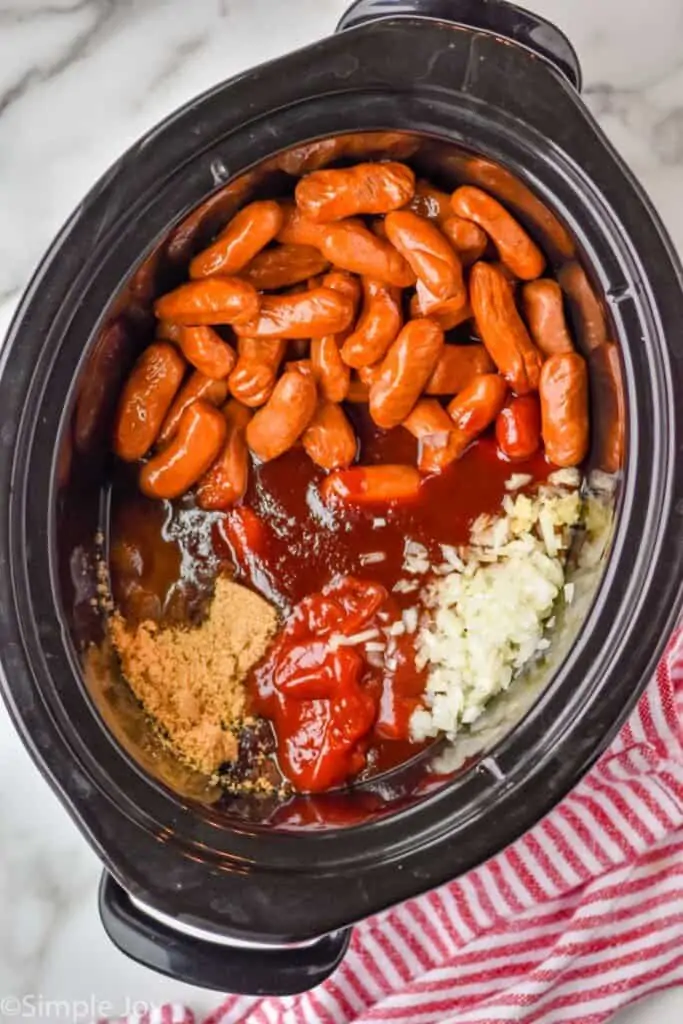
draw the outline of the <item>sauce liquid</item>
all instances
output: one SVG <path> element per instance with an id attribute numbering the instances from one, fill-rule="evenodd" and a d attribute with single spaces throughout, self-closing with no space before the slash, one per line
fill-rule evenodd
<path id="1" fill-rule="evenodd" d="M 124 470 L 113 481 L 112 493 L 110 565 L 114 600 L 126 618 L 134 622 L 146 617 L 163 622 L 194 622 L 201 614 L 217 574 L 228 571 L 238 581 L 257 589 L 286 616 L 303 598 L 320 591 L 337 576 L 348 576 L 380 584 L 388 591 L 397 614 L 415 605 L 417 592 L 393 593 L 394 584 L 407 577 L 403 568 L 406 539 L 424 544 L 434 565 L 444 561 L 438 546 L 467 544 L 472 521 L 480 514 L 499 512 L 506 482 L 513 473 L 529 474 L 535 483 L 544 480 L 552 469 L 540 452 L 528 461 L 511 464 L 500 457 L 494 438 L 487 435 L 474 444 L 459 461 L 424 482 L 417 501 L 391 506 L 324 505 L 318 492 L 325 474 L 314 465 L 300 446 L 253 470 L 243 506 L 257 516 L 256 531 L 246 530 L 249 549 L 258 551 L 256 559 L 246 552 L 235 532 L 236 511 L 207 513 L 194 507 L 191 498 L 174 503 L 149 501 L 138 493 L 135 475 Z M 416 463 L 417 441 L 402 428 L 383 433 L 372 423 L 365 406 L 352 405 L 346 408 L 358 436 L 361 463 Z M 405 762 L 424 748 L 405 740 L 371 737 L 363 776 L 373 775 Z M 424 687 L 424 678 L 408 665 L 401 673 L 401 693 L 417 697 Z"/>

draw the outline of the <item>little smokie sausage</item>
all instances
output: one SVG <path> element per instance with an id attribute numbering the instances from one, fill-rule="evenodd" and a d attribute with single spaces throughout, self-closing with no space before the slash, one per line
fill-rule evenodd
<path id="1" fill-rule="evenodd" d="M 463 305 L 460 298 L 451 299 L 441 302 L 426 289 L 422 282 L 418 281 L 416 293 L 410 300 L 410 312 L 412 318 L 428 317 L 436 321 L 444 331 L 449 331 L 472 318 L 473 314 L 469 301 Z"/>
<path id="2" fill-rule="evenodd" d="M 374 465 L 372 466 L 359 466 L 333 472 L 325 480 L 321 486 L 321 495 L 326 502 L 335 498 L 351 504 L 361 505 L 368 504 L 389 504 L 394 502 L 411 501 L 418 497 L 422 480 L 418 471 L 415 467 L 404 465 Z"/>
<path id="3" fill-rule="evenodd" d="M 316 386 L 312 375 L 304 374 L 297 371 L 291 371 L 283 374 L 277 383 L 270 398 L 264 407 L 258 411 L 248 425 L 246 432 L 247 444 L 256 457 L 265 462 L 276 458 L 292 447 L 312 420 L 316 409 L 317 399 Z"/>
<path id="4" fill-rule="evenodd" d="M 408 417 L 403 422 L 402 426 L 410 432 L 413 436 L 419 440 L 423 438 L 449 434 L 453 428 L 453 422 L 443 406 L 435 398 L 423 398 L 418 401 Z"/>
<path id="5" fill-rule="evenodd" d="M 243 337 L 295 339 L 317 337 L 341 332 L 350 326 L 355 312 L 352 300 L 335 290 L 324 287 L 293 295 L 263 296 L 260 314 L 252 321 L 234 326 L 236 334 Z"/>
<path id="6" fill-rule="evenodd" d="M 486 374 L 475 377 L 448 406 L 448 414 L 451 420 L 451 430 L 447 437 L 441 432 L 431 437 L 424 435 L 420 441 L 420 470 L 427 474 L 440 473 L 454 461 L 460 458 L 472 442 L 494 421 L 504 402 L 507 390 L 504 380 L 498 374 Z"/>
<path id="7" fill-rule="evenodd" d="M 574 323 L 579 348 L 586 355 L 607 342 L 607 327 L 605 314 L 594 290 L 585 272 L 579 263 L 571 262 L 564 265 L 558 273 L 559 283 L 569 301 Z"/>
<path id="8" fill-rule="evenodd" d="M 503 168 L 498 163 L 479 157 L 450 155 L 449 159 L 451 170 L 464 180 L 491 192 L 499 201 L 509 204 L 516 211 L 521 211 L 543 239 L 543 244 L 558 262 L 573 258 L 575 251 L 575 246 L 570 235 L 545 204 L 534 195 L 520 180 L 515 174 Z"/>
<path id="9" fill-rule="evenodd" d="M 520 461 L 530 458 L 539 449 L 541 440 L 541 422 L 539 401 L 535 394 L 512 398 L 504 407 L 498 415 L 495 428 L 496 438 L 501 452 L 512 461 Z"/>
<path id="10" fill-rule="evenodd" d="M 157 300 L 154 307 L 156 316 L 161 320 L 167 320 L 183 326 L 195 326 L 219 324 L 234 324 L 247 322 L 258 316 L 260 305 L 259 295 L 251 284 L 238 278 L 216 277 L 204 280 L 187 282 Z"/>
<path id="11" fill-rule="evenodd" d="M 322 251 L 332 263 L 341 268 L 364 277 L 370 277 L 400 288 L 409 287 L 415 284 L 415 275 L 402 255 L 387 241 L 378 237 L 365 227 L 361 220 L 353 219 L 327 225 L 322 228 Z"/>
<path id="12" fill-rule="evenodd" d="M 621 366 L 618 347 L 614 343 L 608 342 L 590 351 L 587 361 L 593 399 L 591 413 L 594 426 L 594 450 L 591 454 L 595 459 L 596 465 L 606 473 L 615 473 L 622 467 L 624 454 L 625 402 Z"/>
<path id="13" fill-rule="evenodd" d="M 570 467 L 579 465 L 587 455 L 589 442 L 588 379 L 585 360 L 577 353 L 564 353 L 550 356 L 542 368 L 539 393 L 541 405 L 541 428 L 546 455 L 549 461 L 560 467 Z"/>
<path id="14" fill-rule="evenodd" d="M 163 445 L 168 443 L 176 433 L 185 410 L 192 404 L 198 400 L 202 400 L 206 404 L 220 406 L 225 402 L 228 392 L 228 384 L 225 379 L 215 380 L 195 371 L 191 375 L 178 393 L 163 422 L 158 438 L 158 442 Z"/>
<path id="15" fill-rule="evenodd" d="M 314 171 L 299 181 L 294 192 L 298 208 L 315 223 L 326 223 L 360 215 L 381 215 L 404 206 L 411 198 L 415 190 L 415 174 L 408 166 L 398 163 L 387 162 L 383 163 L 363 163 L 349 168 Z"/>
<path id="16" fill-rule="evenodd" d="M 327 471 L 348 467 L 355 459 L 357 452 L 357 442 L 352 427 L 340 406 L 335 403 L 323 401 L 319 405 L 312 420 L 302 435 L 302 443 L 305 450 L 314 463 Z"/>
<path id="17" fill-rule="evenodd" d="M 309 218 L 292 202 L 282 202 L 282 207 L 284 218 L 283 224 L 277 235 L 277 241 L 283 244 L 312 246 L 321 249 L 324 235 L 324 226 L 316 223 Z"/>
<path id="18" fill-rule="evenodd" d="M 202 278 L 218 274 L 227 275 L 235 274 L 247 265 L 278 233 L 283 225 L 285 217 L 284 211 L 277 202 L 270 200 L 254 202 L 246 206 L 235 215 L 211 246 L 194 257 L 190 263 L 189 272 L 191 278 Z"/>
<path id="19" fill-rule="evenodd" d="M 376 380 L 379 378 L 382 367 L 382 361 L 370 366 L 361 367 L 356 371 L 359 379 L 365 384 L 369 386 Z"/>
<path id="20" fill-rule="evenodd" d="M 173 323 L 169 321 L 162 320 L 158 320 L 156 324 L 155 336 L 157 339 L 168 340 L 179 343 L 183 329 L 181 325 Z"/>
<path id="21" fill-rule="evenodd" d="M 334 290 L 344 295 L 353 302 L 354 312 L 355 317 L 362 295 L 362 287 L 361 282 L 358 277 L 344 270 L 334 270 L 323 276 L 320 282 L 320 286 Z"/>
<path id="22" fill-rule="evenodd" d="M 453 216 L 450 201 L 450 194 L 442 191 L 431 185 L 431 183 L 423 179 L 416 182 L 415 192 L 412 198 L 406 205 L 406 209 L 424 218 L 435 221 L 439 224 Z"/>
<path id="23" fill-rule="evenodd" d="M 504 380 L 498 374 L 484 374 L 478 376 L 457 396 L 448 404 L 448 413 L 452 420 L 456 430 L 466 433 L 469 437 L 467 443 L 474 439 L 493 422 L 503 406 L 507 393 L 507 387 Z"/>
<path id="24" fill-rule="evenodd" d="M 337 334 L 311 339 L 310 352 L 312 370 L 322 397 L 332 402 L 344 401 L 348 392 L 351 371 L 341 357 L 341 348 L 349 332 L 348 330 Z M 334 271 L 322 277 L 322 286 L 341 292 L 354 302 L 354 316 L 361 298 L 361 285 L 359 279 L 344 271 Z"/>
<path id="25" fill-rule="evenodd" d="M 389 214 L 385 219 L 385 226 L 388 238 L 409 264 L 416 276 L 438 300 L 459 299 L 464 306 L 467 300 L 461 261 L 450 243 L 435 224 L 409 211 L 400 211 Z"/>
<path id="26" fill-rule="evenodd" d="M 370 278 L 363 278 L 364 301 L 362 311 L 355 329 L 344 342 L 341 352 L 342 358 L 347 365 L 356 368 L 373 364 L 384 357 L 389 347 L 395 340 L 403 324 L 400 290 Z"/>
<path id="27" fill-rule="evenodd" d="M 426 472 L 439 472 L 456 459 L 460 458 L 473 441 L 494 422 L 504 403 L 507 393 L 507 387 L 504 380 L 497 374 L 485 374 L 475 377 L 451 402 L 446 409 L 452 421 L 453 428 L 446 445 L 423 442 L 421 457 L 421 468 Z"/>
<path id="28" fill-rule="evenodd" d="M 110 434 L 113 417 L 122 400 L 122 392 L 125 385 L 130 354 L 130 325 L 124 317 L 115 317 L 103 326 L 99 332 L 85 369 L 80 375 L 72 427 L 73 443 L 79 452 L 88 453 L 98 448 Z M 70 460 L 67 454 L 72 448 L 69 438 L 65 438 L 61 451 L 64 457 L 59 464 L 64 465 Z M 140 416 L 147 418 L 145 408 L 137 408 L 135 412 L 133 421 L 139 428 L 144 426 Z"/>
<path id="29" fill-rule="evenodd" d="M 248 408 L 232 398 L 222 409 L 227 424 L 227 433 L 221 450 L 209 469 L 199 481 L 196 494 L 199 507 L 206 510 L 226 509 L 242 499 L 247 490 L 249 470 L 249 456 L 245 438 L 245 431 L 252 414 Z"/>
<path id="30" fill-rule="evenodd" d="M 173 345 L 165 343 L 153 343 L 141 354 L 124 386 L 119 403 L 114 426 L 113 450 L 124 461 L 135 461 L 143 457 L 156 441 L 167 413 L 180 386 L 186 367 L 185 361 Z"/>
<path id="31" fill-rule="evenodd" d="M 295 285 L 325 271 L 330 263 L 318 249 L 308 245 L 297 245 L 287 244 L 267 249 L 259 253 L 242 272 L 242 276 L 259 291 L 277 290 Z"/>
<path id="32" fill-rule="evenodd" d="M 339 335 L 327 335 L 321 338 L 311 339 L 310 356 L 313 375 L 317 383 L 321 396 L 331 402 L 341 402 L 347 397 L 350 383 L 350 368 L 342 359 L 339 342 Z"/>
<path id="33" fill-rule="evenodd" d="M 436 399 L 428 398 L 419 400 L 410 414 L 402 424 L 418 441 L 418 467 L 423 472 L 434 472 L 435 460 L 434 452 L 440 449 L 447 450 L 454 424 L 448 414 Z"/>
<path id="34" fill-rule="evenodd" d="M 177 340 L 183 354 L 189 363 L 202 374 L 213 379 L 220 379 L 228 376 L 234 367 L 237 357 L 233 348 L 221 338 L 219 334 L 210 327 L 206 326 L 197 327 L 179 327 Z"/>
<path id="35" fill-rule="evenodd" d="M 254 408 L 264 404 L 272 393 L 280 365 L 285 355 L 287 345 L 285 339 L 275 338 L 240 338 L 238 342 L 238 358 L 237 363 L 229 379 L 229 389 L 234 398 L 250 408 Z"/>
<path id="36" fill-rule="evenodd" d="M 440 327 L 431 319 L 412 320 L 404 327 L 383 361 L 379 375 L 372 385 L 370 391 L 370 413 L 375 423 L 383 429 L 389 429 L 403 422 L 417 401 L 433 371 L 444 347 L 444 334 Z"/>
<path id="37" fill-rule="evenodd" d="M 427 383 L 425 389 L 426 395 L 455 395 L 466 387 L 475 376 L 495 372 L 495 366 L 485 347 L 479 344 L 471 345 L 446 345 L 443 350 Z"/>
<path id="38" fill-rule="evenodd" d="M 517 310 L 512 289 L 499 268 L 479 261 L 472 269 L 470 276 L 470 298 L 479 333 L 496 366 L 516 393 L 525 394 L 538 388 L 542 361 Z"/>
<path id="39" fill-rule="evenodd" d="M 299 177 L 303 174 L 328 165 L 341 157 L 344 151 L 344 137 L 333 137 L 295 147 L 279 155 L 276 160 L 276 166 L 283 171 L 292 176 Z"/>
<path id="40" fill-rule="evenodd" d="M 502 262 L 521 280 L 531 280 L 541 275 L 545 265 L 545 256 L 522 227 L 495 198 L 475 186 L 462 186 L 454 192 L 451 201 L 453 211 L 458 215 L 479 225 L 493 241 Z"/>
<path id="41" fill-rule="evenodd" d="M 439 227 L 458 254 L 464 267 L 468 267 L 482 257 L 488 245 L 488 239 L 486 234 L 476 223 L 454 215 L 442 221 Z"/>
<path id="42" fill-rule="evenodd" d="M 149 497 L 168 500 L 179 497 L 188 491 L 203 475 L 215 460 L 225 439 L 227 428 L 225 417 L 218 409 L 203 401 L 196 401 L 182 413 L 176 434 L 169 445 L 142 467 L 139 479 L 140 490 Z"/>
<path id="43" fill-rule="evenodd" d="M 562 291 L 556 281 L 549 279 L 539 279 L 525 285 L 522 291 L 523 307 L 531 337 L 542 354 L 546 357 L 558 353 L 575 351 L 565 318 Z"/>
<path id="44" fill-rule="evenodd" d="M 305 374 L 311 375 L 313 371 L 311 359 L 306 358 L 301 358 L 293 360 L 287 361 L 284 365 L 285 372 L 294 371 Z"/>

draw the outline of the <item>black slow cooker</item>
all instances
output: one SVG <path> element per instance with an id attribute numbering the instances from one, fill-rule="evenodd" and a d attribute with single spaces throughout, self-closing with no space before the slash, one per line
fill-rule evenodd
<path id="1" fill-rule="evenodd" d="M 12 717 L 36 763 L 105 865 L 99 904 L 106 932 L 121 949 L 144 964 L 190 983 L 235 992 L 285 994 L 313 987 L 343 958 L 353 922 L 454 878 L 495 854 L 533 825 L 573 787 L 608 744 L 647 683 L 681 606 L 683 570 L 683 290 L 680 265 L 653 208 L 581 102 L 579 61 L 562 33 L 543 20 L 498 0 L 359 0 L 330 38 L 232 79 L 194 100 L 144 137 L 107 172 L 65 225 L 28 287 L 8 335 L 0 383 L 0 516 L 2 689 Z M 149 334 L 152 297 L 181 279 L 190 255 L 250 197 L 291 189 L 289 171 L 340 159 L 352 149 L 355 159 L 398 153 L 444 188 L 474 181 L 503 199 L 542 244 L 559 272 L 591 375 L 594 433 L 588 477 L 611 480 L 612 536 L 603 558 L 583 577 L 584 603 L 558 634 L 556 664 L 525 701 L 514 694 L 458 768 L 439 774 L 427 758 L 313 805 L 303 800 L 298 816 L 227 800 L 207 783 L 172 765 L 149 737 L 141 714 L 101 646 L 97 559 L 107 542 L 108 431 L 120 383 Z M 594 353 L 610 341 L 618 344 L 618 360 L 606 367 Z"/>

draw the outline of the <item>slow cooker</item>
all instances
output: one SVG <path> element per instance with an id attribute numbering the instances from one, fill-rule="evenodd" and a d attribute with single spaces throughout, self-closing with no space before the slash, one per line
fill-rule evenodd
<path id="1" fill-rule="evenodd" d="M 2 687 L 11 715 L 36 763 L 104 864 L 99 904 L 105 929 L 118 948 L 150 967 L 192 984 L 234 992 L 284 994 L 311 988 L 329 975 L 344 956 L 353 922 L 455 878 L 494 855 L 532 826 L 570 790 L 605 749 L 646 685 L 680 609 L 683 595 L 683 284 L 677 256 L 653 208 L 582 102 L 580 65 L 567 39 L 545 20 L 499 0 L 358 0 L 331 37 L 223 83 L 186 105 L 133 146 L 101 179 L 64 226 L 23 296 L 5 345 L 0 386 L 0 558 Z M 424 758 L 347 792 L 301 801 L 295 812 L 227 799 L 206 781 L 174 765 L 149 736 L 141 713 L 101 646 L 103 631 L 97 597 L 99 556 L 107 548 L 108 438 L 120 383 L 149 334 L 153 297 L 179 280 L 190 257 L 246 200 L 284 190 L 292 170 L 334 162 L 350 145 L 356 159 L 396 153 L 446 189 L 470 180 L 506 202 L 548 252 L 565 288 L 575 330 L 589 363 L 595 428 L 587 477 L 609 481 L 610 540 L 597 563 L 580 577 L 582 598 L 558 631 L 553 670 L 510 691 L 448 771 Z M 615 341 L 619 358 L 606 366 L 594 352 Z"/>

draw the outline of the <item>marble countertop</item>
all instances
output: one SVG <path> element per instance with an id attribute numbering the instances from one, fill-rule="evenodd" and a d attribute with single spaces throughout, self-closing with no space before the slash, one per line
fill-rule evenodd
<path id="1" fill-rule="evenodd" d="M 331 32 L 348 0 L 104 0 L 0 0 L 0 337 L 4 334 L 19 296 L 39 258 L 56 231 L 97 177 L 139 136 L 183 102 L 222 79 Z M 134 1002 L 186 1001 L 199 1013 L 217 1006 L 219 996 L 172 983 L 128 961 L 107 942 L 97 917 L 96 890 L 100 869 L 98 861 L 30 761 L 0 705 L 0 997 L 33 997 L 33 1020 L 65 1019 L 57 1010 L 44 1007 L 47 1000 L 89 1001 L 93 1013 L 74 1010 L 76 1020 L 122 1011 Z M 584 69 L 586 98 L 607 132 L 649 192 L 679 248 L 683 252 L 683 5 L 680 0 L 652 0 L 628 5 L 618 0 L 537 0 L 528 3 L 565 29 L 577 48 Z M 683 1013 L 683 992 L 668 992 L 629 1010 L 619 1018 L 620 1024 L 675 1024 Z M 0 1003 L 0 1020 L 12 1020 L 11 1010 Z"/>

